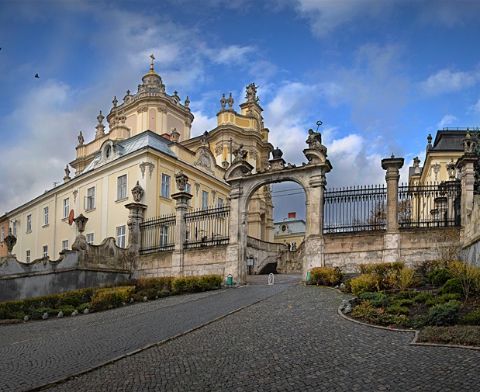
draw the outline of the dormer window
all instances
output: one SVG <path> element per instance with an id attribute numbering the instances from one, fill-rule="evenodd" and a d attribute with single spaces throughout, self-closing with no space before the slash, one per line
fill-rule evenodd
<path id="1" fill-rule="evenodd" d="M 109 145 L 107 145 L 105 149 L 105 157 L 108 159 L 110 157 L 111 153 L 111 146 Z"/>
<path id="2" fill-rule="evenodd" d="M 102 152 L 102 157 L 103 161 L 106 161 L 112 159 L 114 154 L 113 142 L 111 141 L 107 141 L 103 147 Z"/>

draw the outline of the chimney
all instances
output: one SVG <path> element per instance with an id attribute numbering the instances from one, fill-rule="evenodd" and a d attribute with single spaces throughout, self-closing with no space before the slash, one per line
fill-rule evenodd
<path id="1" fill-rule="evenodd" d="M 288 219 L 296 219 L 296 212 L 289 212 L 288 215 Z"/>

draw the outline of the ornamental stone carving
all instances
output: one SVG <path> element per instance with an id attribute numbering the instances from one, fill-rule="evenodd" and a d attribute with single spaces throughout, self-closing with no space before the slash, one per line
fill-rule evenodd
<path id="1" fill-rule="evenodd" d="M 310 149 L 319 148 L 322 146 L 321 134 L 318 132 L 313 131 L 313 129 L 309 129 L 308 132 L 308 136 L 306 142 L 308 145 Z"/>
<path id="2" fill-rule="evenodd" d="M 142 175 L 142 179 L 143 179 L 145 175 L 145 171 L 148 166 L 149 174 L 150 179 L 151 177 L 155 166 L 153 163 L 149 162 L 143 162 L 139 165 Z"/>
<path id="3" fill-rule="evenodd" d="M 12 253 L 13 248 L 15 245 L 17 241 L 17 238 L 12 234 L 12 230 L 10 227 L 8 230 L 8 234 L 4 239 L 5 245 L 6 243 L 8 255 L 11 255 Z"/>
<path id="4" fill-rule="evenodd" d="M 188 181 L 188 176 L 181 171 L 175 175 L 175 176 L 177 188 L 179 192 L 185 192 Z"/>
<path id="5" fill-rule="evenodd" d="M 135 186 L 131 190 L 133 198 L 136 203 L 139 203 L 141 200 L 144 194 L 144 189 L 140 186 L 139 181 L 137 181 Z"/>
<path id="6" fill-rule="evenodd" d="M 243 144 L 240 144 L 238 148 L 237 148 L 232 152 L 234 157 L 233 163 L 239 162 L 241 161 L 245 161 L 247 157 L 248 153 L 249 152 L 245 149 Z"/>
<path id="7" fill-rule="evenodd" d="M 257 90 L 257 86 L 254 84 L 256 83 L 250 83 L 246 88 L 246 96 L 247 102 L 252 102 L 256 103 L 258 100 L 257 95 L 256 97 Z"/>
<path id="8" fill-rule="evenodd" d="M 86 224 L 88 220 L 83 214 L 81 214 L 75 218 L 74 221 L 76 225 L 79 232 L 82 233 L 85 231 Z"/>

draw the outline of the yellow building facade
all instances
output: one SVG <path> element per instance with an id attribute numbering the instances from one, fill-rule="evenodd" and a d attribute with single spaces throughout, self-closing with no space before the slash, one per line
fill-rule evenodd
<path id="1" fill-rule="evenodd" d="M 191 128 L 194 117 L 190 109 L 188 96 L 182 103 L 176 91 L 171 95 L 167 94 L 162 78 L 155 72 L 153 55 L 149 71 L 144 75 L 136 93 L 127 92 L 121 103 L 114 97 L 111 110 L 105 118 L 101 111 L 97 118 L 95 138 L 87 143 L 80 131 L 76 148 L 76 158 L 69 164 L 74 170 L 74 175 L 67 164 L 63 183 L 6 214 L 5 218 L 18 241 L 13 251 L 19 260 L 29 262 L 42 257 L 57 258 L 60 251 L 71 247 L 77 234 L 72 218 L 82 214 L 88 218 L 85 233 L 88 242 L 97 244 L 109 237 L 115 237 L 118 246 L 128 247 L 128 211 L 124 206 L 132 201 L 131 189 L 138 183 L 144 189 L 145 219 L 175 213 L 175 202 L 171 197 L 176 191 L 175 175 L 181 170 L 189 177 L 189 191 L 193 196 L 189 203 L 190 210 L 228 204 L 229 187 L 223 177 L 232 160 L 233 151 L 241 147 L 248 151 L 248 161 L 258 171 L 266 167 L 272 146 L 268 141 L 269 130 L 265 128 L 254 84 L 247 86 L 245 102 L 240 105 L 240 112 L 234 111 L 233 97 L 221 98 L 216 127 L 200 136 L 191 138 Z M 273 241 L 273 221 L 271 197 L 269 187 L 261 187 L 251 199 L 248 217 L 249 235 L 268 241 Z"/>

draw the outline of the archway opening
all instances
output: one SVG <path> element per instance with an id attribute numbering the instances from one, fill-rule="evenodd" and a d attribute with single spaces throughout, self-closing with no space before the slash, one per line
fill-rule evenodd
<path id="1" fill-rule="evenodd" d="M 247 209 L 248 213 L 246 221 L 247 225 L 247 275 L 277 273 L 300 272 L 302 266 L 301 257 L 306 228 L 306 194 L 302 186 L 296 182 L 290 180 L 281 182 L 263 185 L 254 191 L 248 200 Z"/>

